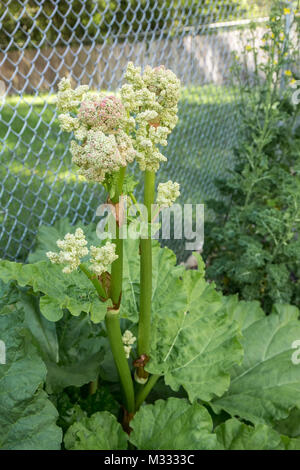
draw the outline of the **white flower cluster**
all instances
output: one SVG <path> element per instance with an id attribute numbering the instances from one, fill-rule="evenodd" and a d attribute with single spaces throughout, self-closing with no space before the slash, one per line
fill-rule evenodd
<path id="1" fill-rule="evenodd" d="M 64 240 L 57 240 L 56 244 L 60 249 L 60 253 L 51 252 L 47 252 L 46 255 L 52 263 L 59 264 L 66 264 L 62 271 L 68 274 L 76 270 L 80 264 L 80 259 L 88 254 L 87 242 L 83 231 L 81 228 L 77 228 L 74 235 L 69 233 L 65 235 Z"/>
<path id="2" fill-rule="evenodd" d="M 122 338 L 122 339 L 124 346 L 125 353 L 127 360 L 130 356 L 130 354 L 132 347 L 132 345 L 136 342 L 136 338 L 132 333 L 130 330 L 126 330 L 123 335 Z"/>
<path id="3" fill-rule="evenodd" d="M 91 264 L 89 269 L 99 276 L 108 269 L 108 268 L 118 257 L 115 252 L 116 247 L 115 243 L 107 242 L 104 246 L 100 247 L 91 246 L 90 249 L 91 258 L 90 259 Z"/>
<path id="4" fill-rule="evenodd" d="M 71 141 L 72 162 L 79 166 L 79 173 L 92 181 L 102 182 L 107 174 L 117 171 L 133 161 L 136 155 L 130 133 L 136 124 L 133 118 L 128 118 L 121 101 L 114 96 L 106 96 L 101 93 L 95 93 L 85 96 L 88 87 L 84 86 L 72 91 L 69 79 L 63 79 L 60 83 L 57 104 L 59 110 L 64 112 L 58 116 L 63 131 L 74 132 L 75 138 L 81 142 Z M 76 118 L 66 112 L 77 112 Z"/>
<path id="5" fill-rule="evenodd" d="M 72 111 L 79 106 L 85 95 L 88 89 L 87 85 L 80 86 L 74 90 L 71 88 L 71 84 L 70 79 L 64 78 L 59 82 L 58 88 L 58 93 L 56 103 L 58 110 L 63 113 Z"/>
<path id="6" fill-rule="evenodd" d="M 62 269 L 63 273 L 69 274 L 77 269 L 81 263 L 81 258 L 82 258 L 88 255 L 89 251 L 87 247 L 87 242 L 82 228 L 77 228 L 74 234 L 67 233 L 63 240 L 57 240 L 56 244 L 60 249 L 59 253 L 53 252 L 47 252 L 46 255 L 52 263 L 67 265 Z M 103 246 L 101 247 L 90 246 L 90 270 L 99 275 L 106 271 L 111 263 L 117 259 L 118 257 L 115 252 L 116 245 L 112 243 L 108 242 Z"/>
<path id="7" fill-rule="evenodd" d="M 91 180 L 100 182 L 104 180 L 106 173 L 110 173 L 116 171 L 125 166 L 134 159 L 135 153 L 130 138 L 125 132 L 121 130 L 116 134 L 105 135 L 101 130 L 95 130 L 91 129 L 87 133 L 86 139 L 84 145 L 80 145 L 75 141 L 71 141 L 71 147 L 72 161 L 80 167 L 80 174 Z"/>
<path id="8" fill-rule="evenodd" d="M 159 207 L 171 207 L 172 205 L 180 195 L 180 187 L 179 183 L 175 182 L 173 184 L 173 182 L 169 180 L 168 182 L 164 183 L 159 183 L 157 191 L 157 196 L 156 203 L 157 203 Z"/>
<path id="9" fill-rule="evenodd" d="M 90 95 L 82 102 L 78 113 L 78 117 L 82 124 L 91 127 L 89 128 L 99 129 L 105 132 L 109 132 L 114 131 L 120 127 L 125 117 L 124 107 L 119 99 L 114 96 L 106 96 L 100 93 L 96 94 L 95 93 Z"/>
<path id="10" fill-rule="evenodd" d="M 122 102 L 127 113 L 134 113 L 137 125 L 135 133 L 136 136 L 135 145 L 137 152 L 136 158 L 139 163 L 141 170 L 157 171 L 161 162 L 167 160 L 157 148 L 158 144 L 165 146 L 167 145 L 167 136 L 175 126 L 178 119 L 177 114 L 178 110 L 177 105 L 179 100 L 180 86 L 180 82 L 174 73 L 163 66 L 152 68 L 148 65 L 142 75 L 140 67 L 136 67 L 129 61 L 125 77 L 129 83 L 125 84 L 121 89 L 121 94 Z"/>

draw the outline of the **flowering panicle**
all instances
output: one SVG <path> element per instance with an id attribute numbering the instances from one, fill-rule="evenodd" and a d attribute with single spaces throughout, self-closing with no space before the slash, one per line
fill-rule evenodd
<path id="1" fill-rule="evenodd" d="M 130 356 L 130 354 L 132 347 L 132 345 L 136 342 L 136 338 L 132 333 L 130 330 L 126 330 L 123 335 L 122 338 L 122 339 L 124 346 L 125 353 L 127 360 Z"/>
<path id="2" fill-rule="evenodd" d="M 100 247 L 91 246 L 90 249 L 91 258 L 90 260 L 91 264 L 89 269 L 100 276 L 104 272 L 106 272 L 108 268 L 118 257 L 115 252 L 116 247 L 115 243 L 107 242 L 104 246 Z"/>
<path id="3" fill-rule="evenodd" d="M 121 89 L 121 99 L 114 96 L 101 93 L 86 94 L 88 86 L 82 86 L 73 91 L 69 79 L 64 79 L 60 82 L 57 100 L 57 106 L 60 111 L 59 120 L 63 131 L 73 132 L 77 142 L 72 140 L 71 149 L 74 163 L 79 166 L 81 174 L 91 181 L 103 182 L 107 175 L 117 171 L 131 162 L 136 158 L 142 170 L 157 171 L 160 163 L 168 159 L 159 151 L 158 146 L 166 146 L 168 136 L 177 123 L 177 106 L 179 98 L 180 82 L 174 73 L 163 66 L 152 68 L 148 65 L 141 75 L 141 68 L 129 63 L 127 69 L 125 77 L 128 82 Z"/>
<path id="4" fill-rule="evenodd" d="M 157 203 L 159 207 L 171 207 L 172 205 L 180 195 L 180 187 L 179 183 L 170 181 L 169 181 L 165 183 L 160 183 L 158 186 L 156 203 Z"/>
<path id="5" fill-rule="evenodd" d="M 74 132 L 75 138 L 81 142 L 71 141 L 72 162 L 79 166 L 79 172 L 89 180 L 99 182 L 103 182 L 107 174 L 117 171 L 133 161 L 136 155 L 130 135 L 130 130 L 134 128 L 135 122 L 133 118 L 128 117 L 122 102 L 114 96 L 107 96 L 101 93 L 86 94 L 87 86 L 80 87 L 76 90 L 72 90 L 69 79 L 63 79 L 60 83 L 57 104 L 59 110 L 64 112 L 58 116 L 63 131 Z M 66 112 L 77 112 L 76 118 Z"/>
<path id="6" fill-rule="evenodd" d="M 47 252 L 46 255 L 52 263 L 57 264 L 66 264 L 62 271 L 68 274 L 76 270 L 80 264 L 82 258 L 88 254 L 87 242 L 83 230 L 79 228 L 75 230 L 75 234 L 66 234 L 63 240 L 58 240 L 56 243 L 60 249 L 59 253 L 51 252 Z"/>
<path id="7" fill-rule="evenodd" d="M 125 84 L 121 89 L 121 94 L 122 102 L 127 113 L 134 113 L 137 126 L 135 133 L 135 148 L 137 152 L 136 158 L 139 163 L 141 170 L 157 171 L 159 167 L 160 162 L 167 160 L 158 149 L 157 145 L 167 146 L 167 137 L 175 126 L 178 120 L 177 113 L 178 111 L 177 104 L 179 100 L 180 82 L 174 73 L 163 66 L 152 68 L 148 65 L 142 75 L 140 67 L 136 67 L 130 62 L 128 65 L 125 77 L 129 83 Z"/>
<path id="8" fill-rule="evenodd" d="M 62 271 L 67 274 L 71 273 L 77 269 L 81 263 L 81 259 L 89 254 L 89 250 L 87 247 L 87 242 L 82 228 L 77 228 L 74 234 L 67 233 L 63 240 L 57 240 L 56 244 L 60 249 L 59 253 L 53 252 L 47 252 L 46 255 L 52 263 L 65 265 Z M 100 275 L 108 269 L 109 265 L 115 261 L 118 257 L 115 252 L 116 245 L 108 241 L 104 246 L 100 247 L 90 246 L 90 270 L 98 275 Z"/>

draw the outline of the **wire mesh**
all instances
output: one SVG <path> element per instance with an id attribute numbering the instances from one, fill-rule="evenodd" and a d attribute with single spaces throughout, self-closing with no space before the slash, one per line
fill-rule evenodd
<path id="1" fill-rule="evenodd" d="M 182 202 L 200 203 L 217 194 L 213 184 L 214 178 L 223 173 L 230 160 L 238 129 L 236 114 L 239 92 L 231 86 L 229 78 L 232 51 L 237 48 L 240 25 L 244 25 L 243 18 L 248 14 L 236 0 L 121 0 L 115 1 L 93 0 L 11 0 L 0 3 L 1 30 L 0 35 L 0 92 L 1 96 L 0 159 L 0 257 L 16 260 L 25 260 L 33 246 L 36 232 L 40 224 L 53 224 L 58 218 L 67 217 L 74 223 L 80 220 L 86 223 L 96 219 L 96 208 L 103 200 L 103 194 L 97 185 L 88 184 L 78 177 L 72 165 L 69 150 L 70 136 L 59 129 L 53 97 L 57 90 L 57 85 L 62 76 L 70 76 L 74 85 L 87 84 L 92 88 L 114 91 L 121 85 L 127 62 L 131 61 L 140 66 L 164 64 L 178 75 L 182 82 L 183 88 L 179 108 L 179 124 L 171 136 L 165 153 L 169 162 L 162 166 L 158 174 L 158 180 L 175 179 L 181 183 Z"/>

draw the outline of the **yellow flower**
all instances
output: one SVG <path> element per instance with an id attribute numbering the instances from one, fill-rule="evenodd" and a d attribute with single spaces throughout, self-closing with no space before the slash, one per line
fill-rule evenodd
<path id="1" fill-rule="evenodd" d="M 284 73 L 285 75 L 289 77 L 293 75 L 292 74 L 291 70 L 286 70 Z"/>
<path id="2" fill-rule="evenodd" d="M 272 39 L 276 38 L 275 37 L 274 33 L 272 33 L 271 36 Z"/>
<path id="3" fill-rule="evenodd" d="M 246 51 L 251 51 L 252 49 L 253 48 L 249 45 L 248 45 L 245 47 Z"/>
<path id="4" fill-rule="evenodd" d="M 284 53 L 284 57 L 288 57 L 288 53 L 286 53 L 288 52 Z"/>
<path id="5" fill-rule="evenodd" d="M 284 15 L 289 15 L 291 13 L 291 9 L 289 8 L 284 8 Z"/>
<path id="6" fill-rule="evenodd" d="M 278 61 L 276 60 L 274 60 L 274 65 L 277 65 L 278 63 Z"/>
<path id="7" fill-rule="evenodd" d="M 289 84 L 292 85 L 295 83 L 296 83 L 296 79 L 292 79 Z"/>
<path id="8" fill-rule="evenodd" d="M 284 40 L 285 36 L 286 35 L 282 32 L 281 31 L 279 38 L 280 36 L 280 40 Z"/>

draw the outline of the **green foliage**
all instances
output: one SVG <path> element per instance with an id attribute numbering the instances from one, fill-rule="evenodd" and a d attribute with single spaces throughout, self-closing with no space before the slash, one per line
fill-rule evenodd
<path id="1" fill-rule="evenodd" d="M 105 411 L 95 413 L 89 418 L 84 418 L 77 422 L 71 425 L 66 434 L 64 440 L 65 447 L 69 450 L 123 450 L 127 448 L 127 441 L 128 437 L 123 430 L 121 426 L 113 415 Z"/>
<path id="2" fill-rule="evenodd" d="M 31 337 L 24 319 L 24 311 L 22 307 L 15 306 L 11 312 L 0 316 L 0 339 L 6 343 L 6 364 L 0 364 L 0 448 L 8 450 L 54 450 L 60 448 L 62 434 L 60 428 L 55 424 L 58 415 L 56 410 L 43 390 L 42 385 L 45 380 L 47 371 L 46 366 L 31 341 Z"/>
<path id="3" fill-rule="evenodd" d="M 214 285 L 206 282 L 202 263 L 199 271 L 185 271 L 182 266 L 177 266 L 173 252 L 153 242 L 153 309 L 151 359 L 146 369 L 163 377 L 166 385 L 160 379 L 145 404 L 140 407 L 130 424 L 133 430 L 129 437 L 130 445 L 142 449 L 299 449 L 298 421 L 300 381 L 300 368 L 290 360 L 293 354 L 292 343 L 300 338 L 299 309 L 290 305 L 277 305 L 270 316 L 265 315 L 258 302 L 238 301 L 236 296 L 225 297 L 216 290 Z M 60 447 L 62 429 L 64 436 L 64 446 L 68 449 L 127 449 L 128 437 L 119 422 L 121 418 L 122 394 L 119 383 L 115 381 L 111 355 L 104 326 L 92 322 L 86 310 L 74 316 L 64 306 L 56 322 L 47 320 L 41 313 L 40 306 L 46 283 L 37 283 L 33 293 L 30 278 L 18 275 L 23 287 L 13 284 L 0 284 L 0 300 L 7 302 L 0 312 L 0 338 L 8 344 L 8 364 L 0 366 L 0 402 L 1 414 L 0 447 L 4 449 L 55 449 Z M 126 272 L 121 308 L 123 330 L 130 328 L 135 334 L 139 304 L 138 264 L 136 252 L 137 241 L 127 241 L 124 248 Z M 63 238 L 59 230 L 55 235 L 52 228 L 42 229 L 32 267 L 44 262 L 38 260 L 41 253 L 48 250 L 56 237 Z M 7 273 L 18 273 L 23 270 L 6 261 L 0 270 L 1 276 L 8 280 Z M 89 394 L 89 383 L 98 379 L 99 386 L 95 394 Z M 92 231 L 88 228 L 86 232 L 93 238 Z M 153 402 L 153 397 L 166 397 Z M 65 231 L 65 221 L 60 227 Z M 31 285 L 25 286 L 28 278 Z"/>
<path id="4" fill-rule="evenodd" d="M 276 424 L 276 430 L 281 433 L 293 438 L 299 437 L 300 439 L 300 410 L 296 408 L 294 408 L 286 419 L 282 420 L 277 423 Z"/>
<path id="5" fill-rule="evenodd" d="M 231 372 L 231 383 L 229 389 L 221 398 L 214 400 L 213 407 L 216 411 L 224 410 L 233 416 L 238 416 L 253 423 L 267 423 L 272 425 L 277 420 L 286 418 L 295 406 L 300 408 L 300 367 L 292 362 L 292 358 L 294 350 L 292 345 L 296 338 L 300 338 L 300 331 L 299 310 L 295 307 L 278 304 L 271 314 L 255 321 L 242 328 L 244 353 L 244 360 L 242 365 L 234 367 Z"/>
<path id="6" fill-rule="evenodd" d="M 73 273 L 69 276 L 65 276 L 60 267 L 52 264 L 48 261 L 42 261 L 32 264 L 23 265 L 19 263 L 14 263 L 7 261 L 0 261 L 0 278 L 6 282 L 13 280 L 17 281 L 20 286 L 32 286 L 34 292 L 41 292 L 45 294 L 40 300 L 40 306 L 41 312 L 48 321 L 59 321 L 63 316 L 63 309 L 68 309 L 71 314 L 78 317 L 82 311 L 89 314 L 93 323 L 99 323 L 104 319 L 107 307 L 105 303 L 101 302 L 95 291 L 86 277 L 82 272 L 77 272 Z"/>
<path id="7" fill-rule="evenodd" d="M 291 439 L 286 436 L 280 436 L 277 432 L 266 425 L 262 424 L 259 424 L 254 427 L 249 425 L 247 425 L 236 419 L 231 419 L 217 427 L 215 431 L 219 441 L 223 448 L 227 450 L 270 450 L 299 449 L 300 440 L 296 439 Z"/>
<path id="8" fill-rule="evenodd" d="M 239 333 L 238 324 L 233 320 L 232 311 L 228 314 L 226 310 L 226 301 L 215 290 L 213 286 L 206 283 L 201 272 L 193 271 L 186 271 L 183 277 L 183 288 L 187 295 L 187 301 L 183 309 L 173 312 L 166 309 L 164 315 L 153 312 L 153 319 L 151 360 L 147 368 L 151 373 L 164 375 L 165 382 L 176 392 L 182 385 L 192 402 L 198 399 L 209 401 L 215 396 L 221 396 L 228 389 L 230 381 L 229 371 L 233 365 L 239 363 L 242 359 L 242 350 L 239 340 Z M 170 266 L 165 265 L 167 270 L 171 272 Z M 173 291 L 178 296 L 178 288 Z"/>
<path id="9" fill-rule="evenodd" d="M 197 403 L 190 405 L 186 399 L 170 398 L 166 400 L 158 400 L 152 405 L 145 405 L 136 414 L 130 425 L 133 430 L 130 436 L 130 441 L 139 449 L 166 450 L 177 450 L 175 449 L 187 450 L 198 449 L 200 450 L 217 449 L 217 440 L 216 436 L 212 431 L 213 426 L 211 417 L 206 409 Z"/>
<path id="10" fill-rule="evenodd" d="M 226 294 L 239 293 L 240 297 L 247 300 L 260 300 L 265 310 L 269 312 L 274 302 L 299 304 L 300 300 L 299 242 L 300 220 L 300 135 L 299 104 L 293 104 L 292 97 L 294 91 L 289 83 L 297 78 L 297 73 L 287 69 L 293 70 L 295 47 L 289 39 L 282 36 L 284 29 L 282 13 L 275 4 L 264 43 L 261 48 L 267 56 L 267 63 L 258 63 L 258 48 L 254 41 L 255 29 L 253 33 L 253 41 L 248 44 L 241 62 L 249 62 L 249 54 L 256 65 L 254 72 L 241 81 L 241 67 L 238 61 L 234 70 L 240 81 L 242 96 L 240 115 L 242 126 L 239 141 L 235 151 L 235 165 L 225 181 L 216 182 L 224 201 L 208 201 L 208 207 L 214 211 L 215 219 L 211 222 L 207 222 L 205 228 L 205 254 L 208 278 L 215 280 L 217 284 Z"/>

